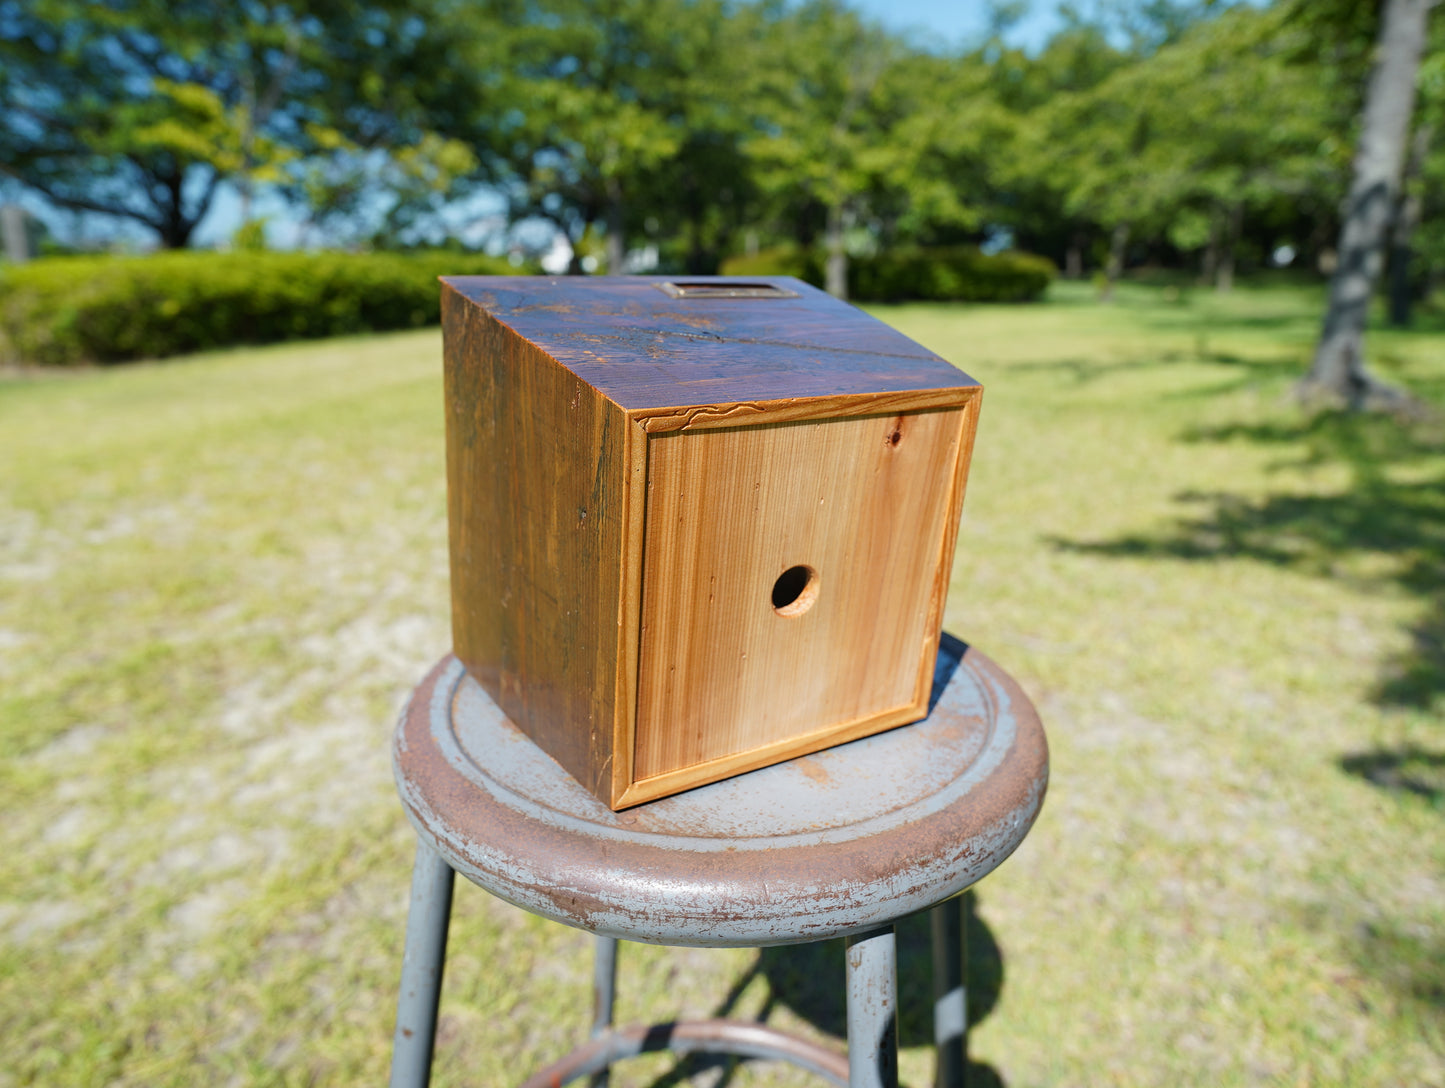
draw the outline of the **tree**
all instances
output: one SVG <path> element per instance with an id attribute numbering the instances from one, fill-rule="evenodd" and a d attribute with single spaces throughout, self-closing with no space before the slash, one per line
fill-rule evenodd
<path id="1" fill-rule="evenodd" d="M 1400 200 L 1390 232 L 1389 281 L 1389 311 L 1391 324 L 1401 327 L 1410 325 L 1413 302 L 1422 294 L 1427 295 L 1438 279 L 1445 250 L 1445 208 L 1441 208 L 1442 179 L 1445 175 L 1445 148 L 1438 137 L 1445 133 L 1445 23 L 1437 19 L 1432 27 L 1432 39 L 1421 62 L 1414 125 L 1401 184 Z"/>
<path id="2" fill-rule="evenodd" d="M 579 271 L 583 242 L 603 227 L 608 270 L 619 272 L 626 254 L 629 222 L 637 222 L 635 199 L 645 191 L 656 191 L 656 179 L 696 136 L 688 121 L 698 116 L 699 103 L 689 101 L 694 77 L 710 68 L 726 11 L 719 0 L 538 0 L 518 21 L 505 80 L 505 99 L 514 106 L 504 114 L 495 134 L 496 175 L 510 198 L 513 218 L 541 217 L 566 234 L 573 248 L 573 272 Z"/>
<path id="3" fill-rule="evenodd" d="M 1363 350 L 1364 332 L 1370 298 L 1381 270 L 1385 236 L 1398 199 L 1401 170 L 1415 100 L 1416 78 L 1427 30 L 1428 13 L 1433 0 L 1384 0 L 1380 15 L 1374 67 L 1367 85 L 1352 176 L 1340 237 L 1338 266 L 1332 277 L 1321 336 L 1309 371 L 1298 388 L 1303 398 L 1339 400 L 1353 408 L 1400 405 L 1405 394 L 1375 377 L 1366 367 Z"/>
<path id="4" fill-rule="evenodd" d="M 1130 241 L 1166 240 L 1181 251 L 1202 251 L 1207 274 L 1226 290 L 1232 280 L 1236 249 L 1250 216 L 1268 212 L 1283 202 L 1320 202 L 1333 186 L 1336 164 L 1327 139 L 1333 107 L 1316 74 L 1291 63 L 1291 32 L 1284 12 L 1243 7 L 1224 11 L 1174 32 L 1151 53 L 1117 65 L 1096 83 L 1050 96 L 1031 116 L 1020 156 L 1027 171 L 1056 184 L 1061 206 L 1053 215 L 1108 234 L 1104 296 L 1120 273 Z"/>
<path id="5" fill-rule="evenodd" d="M 1111 43 L 1103 28 L 1080 20 L 1076 13 L 1064 9 L 1070 21 L 1035 55 L 998 44 L 988 66 L 992 95 L 1009 114 L 1009 137 L 992 144 L 990 176 L 999 219 L 1010 227 L 1022 248 L 1054 257 L 1068 278 L 1080 278 L 1091 237 L 1099 232 L 1099 225 L 1086 216 L 1065 214 L 1064 207 L 1072 180 L 1068 169 L 1061 169 L 1051 131 L 1049 104 L 1062 96 L 1085 94 L 1135 59 Z"/>
<path id="6" fill-rule="evenodd" d="M 1445 141 L 1440 138 L 1445 135 L 1445 48 L 1436 48 L 1422 66 L 1422 109 L 1417 124 L 1422 127 L 1429 126 L 1433 138 L 1427 148 L 1415 191 L 1421 201 L 1418 225 L 1408 240 L 1410 255 L 1416 266 L 1417 279 L 1413 285 L 1416 297 L 1429 298 L 1445 283 Z M 1437 40 L 1445 36 L 1445 20 L 1436 20 L 1433 30 Z"/>
<path id="7" fill-rule="evenodd" d="M 282 167 L 317 149 L 314 133 L 329 130 L 366 149 L 419 142 L 424 100 L 442 101 L 435 85 L 446 80 L 447 21 L 429 18 L 417 0 L 298 0 L 288 4 L 257 2 L 219 7 L 204 0 L 117 0 L 103 5 L 80 0 L 0 0 L 0 170 L 61 207 L 130 219 L 155 231 L 164 247 L 186 246 L 223 181 L 235 182 L 247 209 L 256 184 L 280 180 Z"/>
<path id="8" fill-rule="evenodd" d="M 767 25 L 758 44 L 759 60 L 756 81 L 748 90 L 758 112 L 757 130 L 745 146 L 762 190 L 775 204 L 792 205 L 801 213 L 814 206 L 823 212 L 826 256 L 825 279 L 827 290 L 839 298 L 847 295 L 847 254 L 844 237 L 867 209 L 869 194 L 878 188 L 904 145 L 890 136 L 899 115 L 885 90 L 885 73 L 902 59 L 899 42 L 833 0 L 812 0 Z"/>
<path id="9" fill-rule="evenodd" d="M 248 21 L 222 71 L 214 45 L 217 30 L 211 5 L 149 2 L 100 6 L 75 0 L 4 1 L 0 6 L 0 163 L 7 174 L 61 206 L 133 219 L 156 231 L 165 247 L 183 246 L 209 207 L 219 180 L 274 157 L 276 146 L 258 137 L 276 100 L 275 88 L 283 83 L 296 63 L 298 28 L 265 19 Z M 244 87 L 260 90 L 245 103 Z"/>
<path id="10" fill-rule="evenodd" d="M 446 204 L 464 188 L 479 169 L 479 160 L 468 144 L 427 132 L 413 145 L 391 148 L 384 152 L 368 151 L 332 130 L 322 128 L 310 132 L 319 150 L 288 167 L 283 189 L 307 210 L 303 238 L 315 227 L 335 241 L 343 241 L 375 248 L 392 248 L 412 242 L 444 211 Z"/>

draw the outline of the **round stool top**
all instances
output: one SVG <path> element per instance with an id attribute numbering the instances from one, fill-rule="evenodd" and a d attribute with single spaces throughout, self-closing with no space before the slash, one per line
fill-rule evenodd
<path id="1" fill-rule="evenodd" d="M 1009 676 L 978 652 L 945 634 L 937 662 L 930 714 L 919 722 L 619 812 L 609 810 L 514 726 L 454 657 L 444 658 L 415 691 L 396 729 L 393 760 L 399 791 L 416 832 L 458 872 L 518 907 L 589 931 L 629 940 L 675 945 L 754 946 L 811 941 L 874 928 L 944 900 L 982 878 L 1017 848 L 1038 814 L 1048 777 L 1045 735 L 1033 706 Z"/>

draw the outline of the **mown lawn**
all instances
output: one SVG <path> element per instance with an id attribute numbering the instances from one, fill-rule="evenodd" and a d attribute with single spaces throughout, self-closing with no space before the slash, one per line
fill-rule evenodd
<path id="1" fill-rule="evenodd" d="M 1445 430 L 1439 422 L 1302 416 L 1284 397 L 1314 337 L 1319 295 L 1304 289 L 1239 290 L 1229 297 L 1134 287 L 1108 308 L 1069 288 L 1038 307 L 889 307 L 878 314 L 980 377 L 987 388 L 947 624 L 1012 670 L 1038 702 L 1051 738 L 1054 777 L 1043 815 L 1024 847 L 976 892 L 972 1059 L 1009 1085 L 1445 1084 Z M 392 792 L 386 740 L 404 692 L 448 646 L 438 333 L 426 332 L 223 354 L 117 369 L 0 378 L 0 1085 L 362 1084 L 385 1080 L 413 838 Z M 581 1040 L 588 1015 L 588 938 L 527 916 L 466 885 L 459 890 L 435 1083 L 504 1086 Z M 738 983 L 733 1011 L 813 1034 L 840 1031 L 841 952 L 834 945 L 766 953 L 624 948 L 620 1015 L 626 1020 L 710 1016 Z M 1445 406 L 1445 332 L 1375 333 L 1371 346 L 1386 374 Z M 915 924 L 903 930 L 904 1080 L 928 1085 L 926 936 Z M 616 1086 L 674 1083 L 666 1055 L 618 1068 Z M 809 1083 L 791 1069 L 739 1068 L 732 1086 Z"/>

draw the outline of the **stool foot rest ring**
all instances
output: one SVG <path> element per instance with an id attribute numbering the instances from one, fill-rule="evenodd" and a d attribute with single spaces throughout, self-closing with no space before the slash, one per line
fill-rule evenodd
<path id="1" fill-rule="evenodd" d="M 841 1088 L 849 1085 L 849 1066 L 847 1056 L 754 1022 L 727 1020 L 704 1020 L 628 1026 L 602 1034 L 531 1077 L 521 1088 L 555 1088 L 603 1070 L 615 1062 L 645 1053 L 665 1050 L 680 1054 L 727 1054 L 750 1058 L 784 1061 L 814 1073 Z"/>

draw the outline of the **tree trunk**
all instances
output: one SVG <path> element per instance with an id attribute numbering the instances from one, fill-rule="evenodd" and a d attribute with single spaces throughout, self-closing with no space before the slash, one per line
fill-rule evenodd
<path id="1" fill-rule="evenodd" d="M 1401 185 L 1401 196 L 1391 232 L 1389 271 L 1389 308 L 1391 325 L 1404 328 L 1410 324 L 1413 294 L 1410 276 L 1413 256 L 1412 241 L 1422 215 L 1422 197 L 1418 186 L 1414 182 L 1421 176 L 1433 133 L 1433 125 L 1422 124 L 1417 127 L 1411 142 L 1411 150 Z"/>
<path id="2" fill-rule="evenodd" d="M 826 231 L 826 244 L 827 250 L 825 280 L 825 287 L 828 293 L 839 299 L 848 298 L 847 283 L 848 258 L 844 246 L 844 213 L 840 204 L 829 207 Z"/>
<path id="3" fill-rule="evenodd" d="M 1071 280 L 1077 280 L 1083 277 L 1083 249 L 1086 239 L 1082 232 L 1075 232 L 1071 237 L 1065 256 L 1064 278 Z"/>
<path id="4" fill-rule="evenodd" d="M 1380 275 L 1386 231 L 1396 202 L 1403 155 L 1415 97 L 1415 85 L 1431 0 L 1384 0 L 1375 63 L 1367 86 L 1360 135 L 1339 243 L 1338 266 L 1332 277 L 1321 336 L 1310 370 L 1297 388 L 1301 398 L 1341 401 L 1353 408 L 1400 405 L 1406 395 L 1376 378 L 1364 367 L 1363 340 L 1370 295 Z"/>
<path id="5" fill-rule="evenodd" d="M 1130 224 L 1120 223 L 1114 227 L 1111 236 L 1109 253 L 1105 270 L 1105 280 L 1100 295 L 1100 301 L 1112 301 L 1115 283 L 1123 273 L 1130 231 Z"/>
<path id="6" fill-rule="evenodd" d="M 1215 283 L 1219 260 L 1219 223 L 1217 213 L 1210 216 L 1210 225 L 1206 243 L 1201 259 L 1199 282 L 1201 286 Z"/>
<path id="7" fill-rule="evenodd" d="M 706 275 L 706 257 L 703 233 L 707 202 L 699 192 L 699 187 L 695 174 L 691 171 L 686 171 L 683 186 L 684 198 L 682 202 L 685 217 L 687 238 L 687 255 L 684 262 L 687 275 Z"/>
<path id="8" fill-rule="evenodd" d="M 607 274 L 612 275 L 622 275 L 626 250 L 624 230 L 623 200 L 620 182 L 615 178 L 609 180 L 606 187 L 607 193 L 606 224 L 606 247 L 605 251 Z"/>
<path id="9" fill-rule="evenodd" d="M 584 275 L 586 271 L 583 266 L 582 261 L 581 245 L 586 240 L 594 222 L 595 210 L 594 206 L 588 217 L 584 219 L 582 229 L 577 239 L 573 239 L 571 235 L 561 223 L 557 224 L 566 234 L 571 250 L 567 272 L 568 276 L 577 276 Z"/>
<path id="10" fill-rule="evenodd" d="M 1235 271 L 1237 246 L 1242 233 L 1243 203 L 1237 203 L 1230 209 L 1230 219 L 1226 231 L 1224 245 L 1220 253 L 1215 283 L 1216 291 L 1220 293 L 1229 293 L 1232 289 Z"/>
<path id="11" fill-rule="evenodd" d="M 162 249 L 183 249 L 187 247 L 197 221 L 187 216 L 184 208 L 181 175 L 178 173 L 166 179 L 167 196 L 171 199 L 168 206 L 164 208 L 162 221 L 159 227 Z"/>
<path id="12" fill-rule="evenodd" d="M 685 264 L 689 275 L 705 275 L 706 255 L 704 251 L 702 218 L 705 213 L 699 204 L 694 203 L 689 206 L 687 221 L 688 225 L 688 254 Z"/>
<path id="13" fill-rule="evenodd" d="M 3 250 L 6 261 L 14 265 L 26 263 L 30 257 L 29 237 L 27 227 L 27 214 L 19 204 L 0 205 L 0 236 L 3 236 Z"/>

